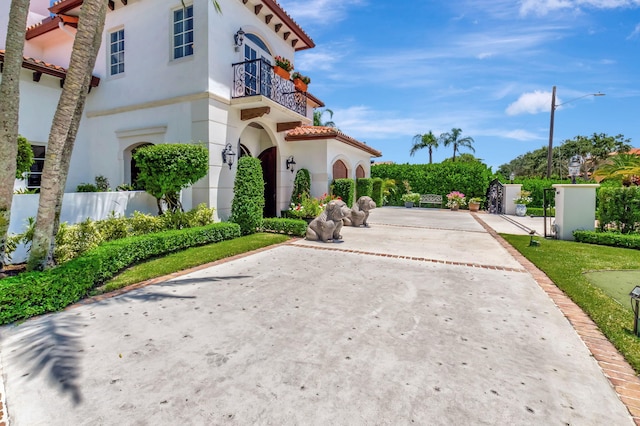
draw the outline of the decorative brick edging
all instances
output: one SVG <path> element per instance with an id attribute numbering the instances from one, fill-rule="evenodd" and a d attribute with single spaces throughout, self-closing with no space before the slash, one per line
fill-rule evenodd
<path id="1" fill-rule="evenodd" d="M 474 218 L 530 273 L 538 284 L 548 295 L 568 320 L 593 356 L 619 397 L 630 413 L 636 425 L 640 425 L 640 379 L 633 369 L 610 341 L 604 335 L 590 317 L 561 290 L 539 269 L 475 214 L 473 214 Z"/>
<path id="2" fill-rule="evenodd" d="M 451 265 L 471 267 L 494 270 L 514 272 L 527 272 L 525 269 L 517 268 L 504 267 L 492 265 L 487 265 L 476 263 L 460 262 L 437 259 L 426 258 L 422 257 L 408 256 L 371 252 L 359 250 L 350 250 L 338 248 L 303 245 L 297 245 L 295 246 L 308 249 L 321 250 L 336 251 L 350 253 L 392 258 L 399 259 L 404 259 L 427 262 Z"/>

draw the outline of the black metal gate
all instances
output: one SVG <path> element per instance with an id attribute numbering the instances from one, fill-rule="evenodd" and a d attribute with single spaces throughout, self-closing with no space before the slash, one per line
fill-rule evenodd
<path id="1" fill-rule="evenodd" d="M 494 214 L 504 214 L 504 186 L 498 179 L 494 179 L 490 184 L 487 192 L 488 206 L 488 212 Z"/>
<path id="2" fill-rule="evenodd" d="M 554 206 L 555 202 L 555 188 L 543 188 L 543 209 L 544 231 L 544 238 L 556 238 L 555 215 L 551 215 L 551 210 Z"/>

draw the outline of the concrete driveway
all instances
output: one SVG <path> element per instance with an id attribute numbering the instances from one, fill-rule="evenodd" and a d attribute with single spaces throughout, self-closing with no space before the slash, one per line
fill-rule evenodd
<path id="1" fill-rule="evenodd" d="M 1 357 L 10 425 L 334 425 L 569 424 L 573 425 L 632 424 L 631 417 L 577 334 L 532 277 L 469 213 L 421 209 L 383 208 L 372 211 L 369 228 L 343 228 L 344 242 L 324 244 L 302 240 L 223 263 L 103 301 L 1 328 Z"/>

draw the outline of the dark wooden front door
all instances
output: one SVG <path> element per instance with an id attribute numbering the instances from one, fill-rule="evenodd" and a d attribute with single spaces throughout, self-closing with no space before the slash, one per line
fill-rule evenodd
<path id="1" fill-rule="evenodd" d="M 277 216 L 277 200 L 276 185 L 277 153 L 276 146 L 264 150 L 258 157 L 262 164 L 263 178 L 265 182 L 264 194 L 265 200 L 265 205 L 263 215 L 268 218 Z"/>

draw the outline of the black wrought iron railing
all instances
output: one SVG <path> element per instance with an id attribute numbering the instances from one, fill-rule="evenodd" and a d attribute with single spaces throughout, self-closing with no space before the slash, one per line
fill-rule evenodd
<path id="1" fill-rule="evenodd" d="M 232 65 L 234 78 L 231 97 L 238 98 L 260 95 L 267 97 L 272 100 L 301 115 L 306 115 L 307 107 L 307 97 L 306 93 L 296 89 L 292 81 L 285 79 L 274 73 L 272 65 L 266 59 L 257 59 L 238 63 Z"/>

